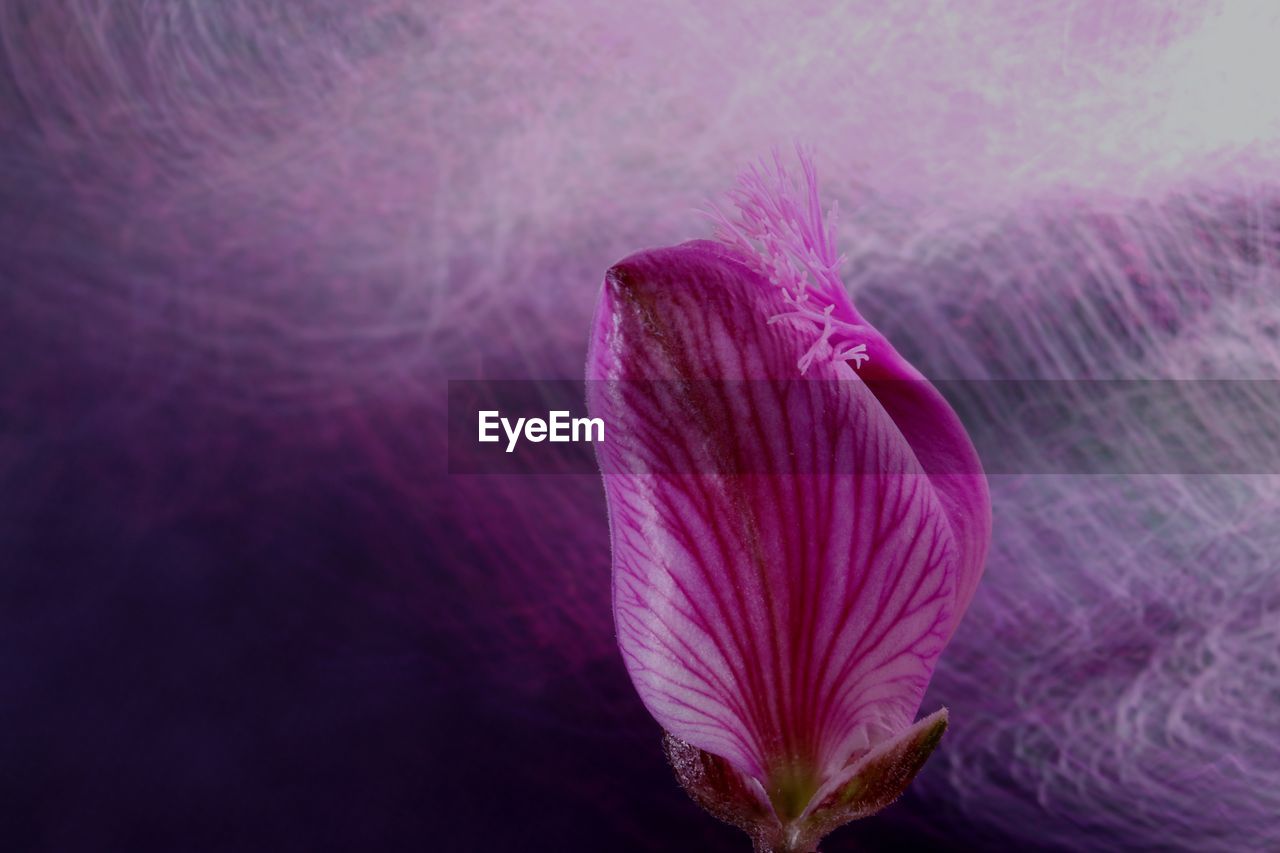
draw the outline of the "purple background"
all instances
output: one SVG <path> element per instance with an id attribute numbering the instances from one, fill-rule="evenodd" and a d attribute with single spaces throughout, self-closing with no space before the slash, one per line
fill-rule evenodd
<path id="1" fill-rule="evenodd" d="M 603 490 L 590 475 L 458 477 L 445 472 L 446 380 L 578 378 L 602 271 L 631 250 L 706 235 L 696 208 L 726 189 L 741 164 L 795 138 L 814 146 L 827 197 L 840 201 L 846 278 L 860 309 L 929 375 L 944 378 L 1276 379 L 1280 362 L 1280 224 L 1274 9 L 1259 3 L 960 3 L 636 4 L 286 0 L 0 0 L 0 846 L 14 850 L 745 850 L 745 837 L 702 814 L 676 786 L 613 645 Z M 1264 849 L 1280 845 L 1280 573 L 1278 476 L 1133 475 L 993 477 L 996 535 L 986 581 L 942 662 L 923 711 L 947 704 L 954 726 L 908 796 L 883 814 L 833 835 L 823 849 Z M 1137 453 L 1173 437 L 1214 435 L 1218 412 L 1200 408 L 1188 419 L 1122 412 L 1112 428 Z M 1026 440 L 1071 447 L 1089 434 L 1067 420 Z M 1012 428 L 979 406 L 970 430 Z"/>

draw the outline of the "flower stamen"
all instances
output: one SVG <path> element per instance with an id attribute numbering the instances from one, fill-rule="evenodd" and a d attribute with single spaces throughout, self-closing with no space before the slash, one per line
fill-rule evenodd
<path id="1" fill-rule="evenodd" d="M 713 204 L 708 212 L 715 223 L 717 240 L 738 251 L 753 269 L 781 289 L 785 300 L 792 309 L 769 317 L 769 324 L 786 321 L 818 330 L 818 337 L 796 363 L 802 376 L 817 358 L 852 362 L 855 370 L 870 359 L 865 342 L 860 342 L 861 329 L 838 271 L 845 257 L 834 255 L 834 247 L 838 205 L 832 204 L 824 220 L 818 194 L 816 173 L 811 157 L 797 146 L 807 189 L 804 207 L 776 149 L 773 153 L 772 167 L 763 161 L 740 174 L 737 188 L 727 195 L 738 211 L 734 219 Z"/>

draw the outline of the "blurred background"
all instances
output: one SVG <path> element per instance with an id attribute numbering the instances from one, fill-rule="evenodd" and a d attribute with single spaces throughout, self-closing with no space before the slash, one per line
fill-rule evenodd
<path id="1" fill-rule="evenodd" d="M 845 278 L 861 310 L 932 378 L 1169 379 L 1168 409 L 1117 410 L 1109 434 L 1138 456 L 1172 436 L 1188 445 L 1241 440 L 1200 397 L 1178 400 L 1178 381 L 1280 379 L 1280 53 L 1280 8 L 1269 2 L 1181 2 L 642 3 L 360 0 L 0 0 L 0 848 L 17 851 L 144 850 L 745 851 L 746 837 L 702 813 L 677 787 L 613 644 L 603 489 L 583 474 L 448 475 L 444 460 L 447 379 L 577 379 L 602 271 L 626 253 L 708 234 L 698 210 L 753 159 L 798 139 L 814 148 L 826 198 L 840 202 Z M 1128 473 L 994 475 L 995 539 L 985 581 L 938 671 L 923 710 L 949 706 L 953 727 L 907 797 L 881 814 L 833 834 L 822 850 L 1256 850 L 1280 848 L 1280 476 L 1194 473 Z M 1065 417 L 1025 436 L 1029 444 L 1068 453 L 1097 428 Z M 1017 429 L 979 395 L 963 409 L 970 431 Z"/>

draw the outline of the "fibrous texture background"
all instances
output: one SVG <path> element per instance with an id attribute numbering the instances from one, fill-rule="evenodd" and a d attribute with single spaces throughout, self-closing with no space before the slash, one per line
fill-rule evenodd
<path id="1" fill-rule="evenodd" d="M 1273 96 L 1280 15 L 1268 2 L 739 4 L 431 3 L 408 0 L 3 0 L 0 4 L 0 671 L 1 837 L 11 849 L 741 849 L 742 839 L 688 804 L 663 765 L 658 732 L 629 687 L 612 635 L 603 494 L 595 478 L 572 476 L 449 477 L 444 462 L 445 379 L 580 377 L 592 304 L 605 268 L 633 250 L 708 235 L 697 209 L 729 186 L 740 165 L 796 138 L 815 148 L 825 196 L 840 201 L 844 275 L 861 309 L 926 375 L 951 379 L 1280 379 L 1280 107 Z M 1279 845 L 1280 477 L 1271 472 L 1191 475 L 1132 465 L 1117 474 L 993 476 L 995 539 L 986 577 L 938 670 L 924 708 L 947 704 L 953 726 L 906 801 L 829 839 L 823 849 L 1265 849 Z M 1171 438 L 1194 448 L 1243 438 L 1174 381 L 1151 408 L 1117 408 L 1108 428 L 1137 460 Z M 1072 452 L 1097 425 L 1065 417 L 1024 440 L 1044 455 Z M 1017 413 L 985 407 L 981 387 L 958 407 L 975 439 Z M 1265 414 L 1267 384 L 1232 386 Z"/>

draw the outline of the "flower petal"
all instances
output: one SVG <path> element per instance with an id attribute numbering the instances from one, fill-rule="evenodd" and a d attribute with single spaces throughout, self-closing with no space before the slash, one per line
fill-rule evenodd
<path id="1" fill-rule="evenodd" d="M 931 479 L 963 552 L 957 580 L 960 606 L 956 608 L 954 630 L 973 595 L 982 574 L 991 532 L 991 513 L 988 486 L 976 452 L 960 420 L 939 392 L 856 310 L 839 275 L 841 259 L 835 251 L 836 206 L 822 215 L 816 170 L 811 156 L 798 145 L 796 150 L 803 175 L 803 200 L 776 149 L 771 163 L 763 161 L 740 174 L 738 188 L 729 194 L 738 214 L 734 218 L 712 207 L 720 241 L 736 249 L 751 267 L 780 289 L 790 309 L 783 315 L 815 329 L 816 339 L 797 362 L 802 374 L 820 353 L 849 360 L 902 432 Z"/>
<path id="2" fill-rule="evenodd" d="M 940 392 L 906 361 L 878 331 L 869 325 L 859 327 L 875 357 L 860 369 L 859 375 L 900 430 L 929 479 L 947 519 L 961 553 L 956 568 L 957 603 L 949 636 L 955 630 L 968 607 L 983 573 L 991 536 L 992 520 L 989 487 L 975 448 L 959 418 Z"/>
<path id="3" fill-rule="evenodd" d="M 901 428 L 846 362 L 816 359 L 803 380 L 795 363 L 812 338 L 792 324 L 768 322 L 788 309 L 777 289 L 730 250 L 715 243 L 697 242 L 633 255 L 606 275 L 588 365 L 588 406 L 618 439 L 601 449 L 614 553 L 614 608 L 621 651 L 640 696 L 659 723 L 678 739 L 722 758 L 763 784 L 780 819 L 798 818 L 819 788 L 858 756 L 911 724 L 939 654 L 957 619 L 957 579 L 965 560 L 944 501 Z M 735 393 L 722 384 L 741 380 Z"/>

